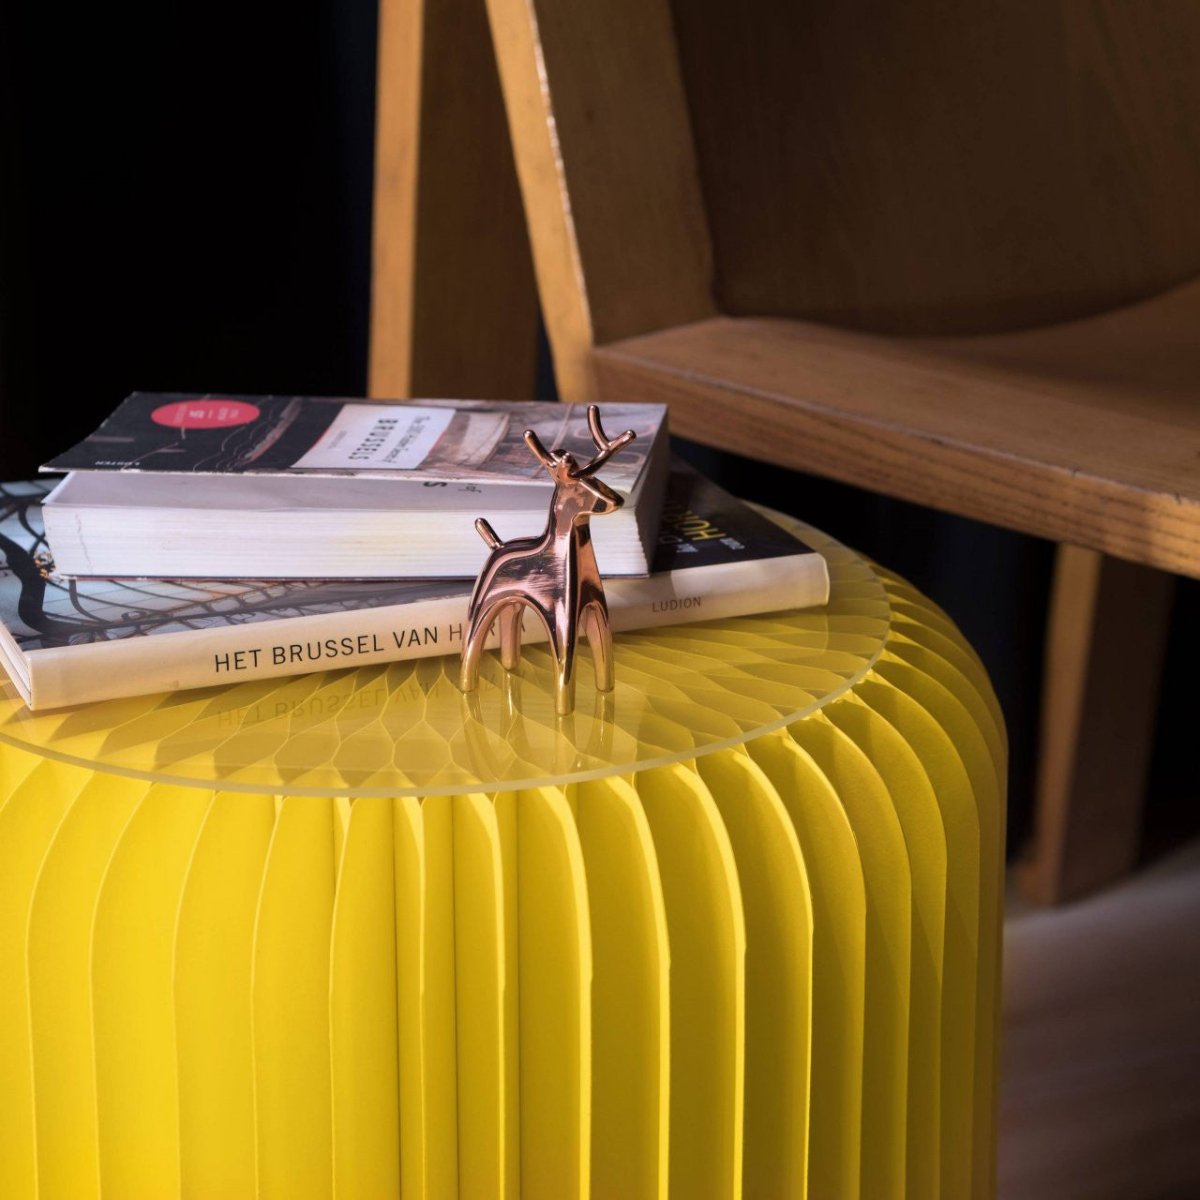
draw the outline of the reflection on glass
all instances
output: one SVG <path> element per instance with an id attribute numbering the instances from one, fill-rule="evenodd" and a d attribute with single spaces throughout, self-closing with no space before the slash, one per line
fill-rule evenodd
<path id="1" fill-rule="evenodd" d="M 865 560 L 810 528 L 796 525 L 801 536 L 828 557 L 832 586 L 831 603 L 823 609 L 776 613 L 621 634 L 615 638 L 616 690 L 597 694 L 588 671 L 580 672 L 578 710 L 570 720 L 554 712 L 553 663 L 545 646 L 528 646 L 519 674 L 510 676 L 488 655 L 476 695 L 466 698 L 457 686 L 457 658 L 428 659 L 95 704 L 59 711 L 30 713 L 11 689 L 0 689 L 0 742 L 9 748 L 142 778 L 253 792 L 359 795 L 413 795 L 500 790 L 632 772 L 697 756 L 794 721 L 856 685 L 882 652 L 893 615 L 884 581 Z M 0 770 L 24 769 L 14 758 Z"/>

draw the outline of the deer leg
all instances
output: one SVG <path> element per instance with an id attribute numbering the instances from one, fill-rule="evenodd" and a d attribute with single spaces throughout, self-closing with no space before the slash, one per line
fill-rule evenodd
<path id="1" fill-rule="evenodd" d="M 567 628 L 562 629 L 552 628 L 552 646 L 556 663 L 556 713 L 561 716 L 569 714 L 573 711 L 575 699 L 575 689 L 574 668 L 577 632 L 574 617 L 567 617 Z"/>
<path id="2" fill-rule="evenodd" d="M 584 622 L 593 659 L 597 691 L 604 693 L 612 691 L 614 683 L 611 630 L 607 612 L 599 603 L 591 602 L 585 610 L 586 618 Z"/>
<path id="3" fill-rule="evenodd" d="M 465 641 L 460 668 L 460 690 L 467 692 L 474 690 L 478 683 L 479 663 L 486 639 L 497 609 L 493 606 L 478 614 L 470 623 Z"/>
<path id="4" fill-rule="evenodd" d="M 498 618 L 500 629 L 500 655 L 502 666 L 509 671 L 515 670 L 520 666 L 521 656 L 522 603 L 516 602 L 501 608 Z"/>

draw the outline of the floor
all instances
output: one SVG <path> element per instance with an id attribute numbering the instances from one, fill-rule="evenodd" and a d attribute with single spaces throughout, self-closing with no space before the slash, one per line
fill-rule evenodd
<path id="1" fill-rule="evenodd" d="M 1195 843 L 1100 896 L 1053 910 L 1030 909 L 1014 899 L 1009 908 L 1006 930 L 1004 1030 L 1000 1128 L 1000 1197 L 1004 1200 L 1190 1200 L 1200 1197 L 1200 843 Z"/>

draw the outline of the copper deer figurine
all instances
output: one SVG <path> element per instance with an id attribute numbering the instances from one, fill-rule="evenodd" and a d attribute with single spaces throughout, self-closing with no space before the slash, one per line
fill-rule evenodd
<path id="1" fill-rule="evenodd" d="M 583 466 L 567 451 L 547 452 L 532 429 L 524 432 L 526 444 L 548 472 L 555 485 L 546 528 L 541 535 L 502 542 L 484 517 L 474 523 L 491 552 L 472 593 L 460 672 L 460 687 L 467 692 L 477 687 L 480 656 L 493 622 L 499 621 L 501 663 L 509 671 L 519 666 L 523 609 L 529 606 L 546 627 L 556 668 L 555 704 L 557 714 L 568 715 L 574 708 L 574 663 L 578 633 L 585 632 L 593 655 L 597 691 L 606 692 L 613 688 L 612 638 L 605 596 L 588 527 L 591 516 L 613 513 L 624 504 L 623 498 L 594 476 L 601 466 L 636 437 L 630 429 L 610 441 L 602 430 L 597 405 L 588 406 L 587 422 L 598 453 Z"/>

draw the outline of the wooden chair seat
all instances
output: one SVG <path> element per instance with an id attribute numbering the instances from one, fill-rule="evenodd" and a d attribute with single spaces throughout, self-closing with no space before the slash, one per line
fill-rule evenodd
<path id="1" fill-rule="evenodd" d="M 708 443 L 718 433 L 721 444 L 736 453 L 822 474 L 901 498 L 1177 573 L 1200 577 L 1200 282 L 1193 282 L 1153 299 L 1102 315 L 1025 332 L 963 338 L 901 338 L 856 333 L 802 321 L 719 317 L 610 343 L 592 351 L 599 391 L 605 395 L 636 395 L 671 403 L 674 431 Z"/>

